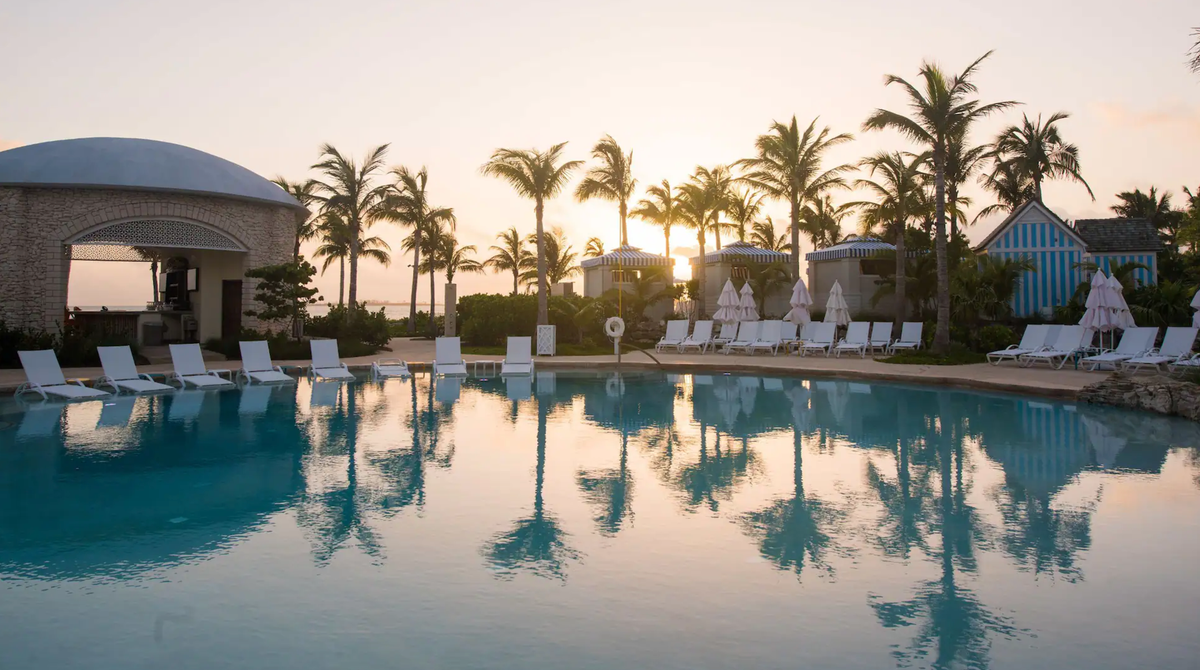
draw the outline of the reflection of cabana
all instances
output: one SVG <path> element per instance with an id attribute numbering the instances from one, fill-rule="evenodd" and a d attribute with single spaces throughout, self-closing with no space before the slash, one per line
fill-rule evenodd
<path id="1" fill-rule="evenodd" d="M 1018 400 L 1015 407 L 1023 439 L 1018 441 L 984 440 L 983 449 L 1003 467 L 1006 476 L 1016 480 L 1024 488 L 1038 495 L 1050 495 L 1061 488 L 1092 463 L 1092 455 L 1078 413 L 1062 405 L 1023 400 Z"/>

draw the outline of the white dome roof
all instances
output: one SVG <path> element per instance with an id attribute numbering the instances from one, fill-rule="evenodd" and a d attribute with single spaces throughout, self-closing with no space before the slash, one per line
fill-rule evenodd
<path id="1" fill-rule="evenodd" d="M 303 209 L 300 203 L 274 183 L 234 163 L 210 154 L 177 144 L 151 140 L 126 138 L 83 138 L 54 141 L 23 146 L 0 152 L 0 186 L 59 188 L 104 188 L 201 194 L 268 203 Z"/>

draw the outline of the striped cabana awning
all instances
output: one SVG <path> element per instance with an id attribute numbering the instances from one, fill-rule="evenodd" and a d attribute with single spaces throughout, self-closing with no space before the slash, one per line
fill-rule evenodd
<path id="1" fill-rule="evenodd" d="M 741 241 L 737 241 L 729 244 L 719 250 L 706 254 L 704 258 L 706 264 L 737 261 L 759 263 L 785 262 L 791 258 L 788 254 L 761 248 Z M 699 257 L 695 257 L 690 260 L 693 265 Z"/>
<path id="2" fill-rule="evenodd" d="M 884 252 L 895 251 L 895 246 L 874 237 L 859 237 L 851 235 L 837 245 L 805 254 L 806 261 L 820 261 L 853 258 L 871 257 Z"/>
<path id="3" fill-rule="evenodd" d="M 659 266 L 668 268 L 671 264 L 667 257 L 642 251 L 636 247 L 625 245 L 617 248 L 603 255 L 581 261 L 580 266 L 584 268 L 603 266 L 644 267 Z"/>

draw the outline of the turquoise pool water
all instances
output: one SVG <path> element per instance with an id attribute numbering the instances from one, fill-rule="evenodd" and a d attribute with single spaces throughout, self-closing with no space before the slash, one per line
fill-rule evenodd
<path id="1" fill-rule="evenodd" d="M 402 381 L 200 392 L 62 405 L 0 403 L 0 669 L 167 668 L 926 668 L 1196 668 L 1200 662 L 1200 429 L 1188 422 L 1086 406 L 921 387 L 730 376 L 559 373 L 528 380 Z"/>

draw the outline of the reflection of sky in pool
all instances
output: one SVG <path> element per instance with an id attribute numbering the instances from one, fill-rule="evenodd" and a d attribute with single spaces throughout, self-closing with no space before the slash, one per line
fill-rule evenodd
<path id="1" fill-rule="evenodd" d="M 557 372 L 526 380 L 312 384 L 59 405 L 0 405 L 0 668 L 579 668 L 1196 667 L 1200 617 L 1200 428 L 1188 422 L 1106 409 L 929 388 L 731 376 L 594 375 Z"/>

